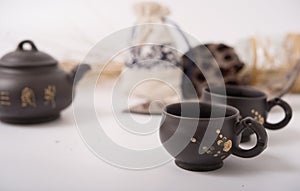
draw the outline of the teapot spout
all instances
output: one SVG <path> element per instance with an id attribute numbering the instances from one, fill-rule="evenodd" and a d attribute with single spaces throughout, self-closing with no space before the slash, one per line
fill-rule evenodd
<path id="1" fill-rule="evenodd" d="M 68 77 L 69 77 L 69 79 L 73 85 L 76 85 L 84 76 L 90 69 L 91 71 L 91 67 L 87 64 L 80 64 L 74 68 L 70 73 Z"/>

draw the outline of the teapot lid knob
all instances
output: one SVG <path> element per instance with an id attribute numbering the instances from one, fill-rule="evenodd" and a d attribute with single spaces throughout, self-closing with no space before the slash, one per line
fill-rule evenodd
<path id="1" fill-rule="evenodd" d="M 38 50 L 33 42 L 34 41 L 29 40 L 25 40 L 23 41 L 18 44 L 17 50 L 22 51 L 38 51 Z M 24 45 L 28 44 L 30 45 L 30 49 L 26 49 L 24 46 Z"/>

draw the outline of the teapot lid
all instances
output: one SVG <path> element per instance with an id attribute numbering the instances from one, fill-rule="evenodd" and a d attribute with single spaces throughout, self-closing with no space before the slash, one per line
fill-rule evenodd
<path id="1" fill-rule="evenodd" d="M 5 55 L 0 59 L 0 66 L 5 67 L 15 68 L 24 67 L 36 67 L 49 66 L 53 66 L 57 65 L 58 62 L 51 56 L 45 53 L 38 50 L 33 42 L 29 40 L 25 40 L 21 42 L 20 42 L 16 50 Z M 27 49 L 23 46 L 26 44 L 30 45 L 30 49 Z"/>

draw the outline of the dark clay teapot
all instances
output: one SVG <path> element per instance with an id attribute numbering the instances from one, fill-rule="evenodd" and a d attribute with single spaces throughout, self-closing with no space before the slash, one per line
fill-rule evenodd
<path id="1" fill-rule="evenodd" d="M 54 120 L 60 116 L 60 112 L 72 103 L 73 88 L 80 79 L 90 68 L 88 65 L 82 64 L 73 69 L 69 74 L 58 67 L 58 62 L 54 58 L 47 54 L 38 50 L 32 41 L 26 40 L 19 43 L 19 44 L 16 50 L 5 55 L 0 60 L 0 120 L 4 122 L 11 123 L 27 124 L 38 123 Z M 25 45 L 29 45 L 30 49 L 25 49 Z"/>

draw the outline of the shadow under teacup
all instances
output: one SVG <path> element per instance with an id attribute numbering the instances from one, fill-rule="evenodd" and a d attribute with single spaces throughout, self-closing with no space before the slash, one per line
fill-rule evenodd
<path id="1" fill-rule="evenodd" d="M 223 160 L 231 154 L 245 158 L 255 157 L 264 151 L 267 145 L 267 134 L 263 126 L 253 119 L 249 117 L 241 120 L 239 118 L 239 112 L 236 108 L 219 104 L 213 104 L 201 102 L 185 102 L 181 103 L 177 103 L 166 106 L 163 111 L 163 117 L 160 126 L 160 139 L 164 147 L 175 159 L 176 165 L 186 170 L 199 171 L 208 171 L 217 169 L 223 167 Z M 257 142 L 255 146 L 248 150 L 240 148 L 241 132 L 248 128 L 252 129 L 257 136 Z"/>
<path id="2" fill-rule="evenodd" d="M 225 87 L 223 86 L 208 88 L 204 88 L 201 100 L 204 101 L 211 101 L 214 103 L 225 103 L 238 109 L 240 112 L 241 117 L 245 117 L 249 116 L 255 119 L 267 129 L 275 130 L 280 129 L 284 127 L 288 124 L 291 119 L 292 115 L 292 110 L 288 103 L 279 98 L 275 98 L 271 100 L 267 101 L 267 97 L 266 94 L 252 87 L 244 86 L 226 85 Z M 284 119 L 279 122 L 274 124 L 267 122 L 267 118 L 269 111 L 275 106 L 279 106 L 285 111 L 285 115 Z M 254 132 L 250 130 L 245 130 L 242 135 L 242 142 L 246 142 L 250 140 L 250 135 Z"/>

